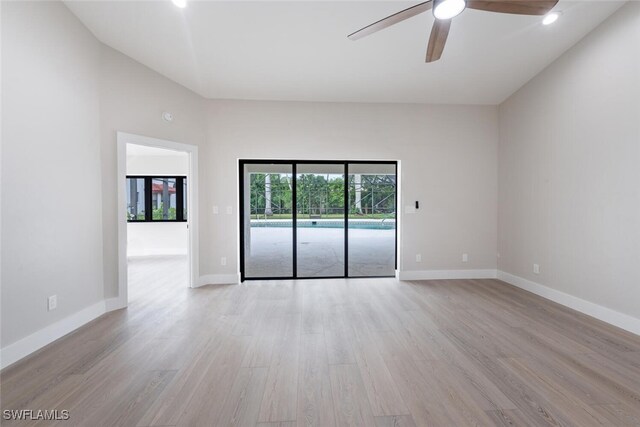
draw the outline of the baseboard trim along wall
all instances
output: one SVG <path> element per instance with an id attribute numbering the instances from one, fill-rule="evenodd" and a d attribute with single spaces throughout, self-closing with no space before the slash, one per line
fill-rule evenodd
<path id="1" fill-rule="evenodd" d="M 640 335 L 640 319 L 624 314 L 614 310 L 560 291 L 554 289 L 515 275 L 502 271 L 498 271 L 498 279 L 552 301 L 620 328 L 635 334 Z"/>
<path id="2" fill-rule="evenodd" d="M 127 258 L 149 258 L 163 256 L 187 256 L 188 254 L 186 249 L 182 248 L 160 248 L 156 249 L 147 249 L 143 251 L 140 251 L 128 249 Z"/>
<path id="3" fill-rule="evenodd" d="M 240 274 L 210 274 L 206 275 L 200 276 L 197 282 L 195 287 L 199 287 L 207 285 L 226 284 L 235 284 L 240 282 Z"/>
<path id="4" fill-rule="evenodd" d="M 93 320 L 108 312 L 123 307 L 118 298 L 110 298 L 112 299 L 103 300 L 79 311 L 29 335 L 5 347 L 0 350 L 0 370 L 33 353 L 60 338 L 70 333 Z"/>
<path id="5" fill-rule="evenodd" d="M 398 280 L 433 280 L 456 279 L 488 279 L 497 277 L 497 270 L 493 269 L 471 269 L 469 270 L 432 270 L 410 271 L 400 271 L 397 275 Z"/>
<path id="6" fill-rule="evenodd" d="M 480 269 L 478 270 L 440 270 L 402 271 L 398 272 L 398 280 L 433 280 L 456 279 L 498 279 L 517 287 L 575 310 L 640 336 L 640 319 L 613 310 L 506 272 L 492 269 Z M 54 323 L 0 350 L 0 370 L 7 367 L 108 312 L 125 307 L 126 303 L 116 297 L 101 301 Z M 212 284 L 234 284 L 240 282 L 239 274 L 212 274 L 201 276 L 197 282 L 197 287 Z"/>

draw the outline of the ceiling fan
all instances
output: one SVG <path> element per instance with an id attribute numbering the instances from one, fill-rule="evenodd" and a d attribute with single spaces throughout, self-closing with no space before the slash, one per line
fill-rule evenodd
<path id="1" fill-rule="evenodd" d="M 492 12 L 526 15 L 545 15 L 557 4 L 559 0 L 429 0 L 403 10 L 369 25 L 349 35 L 348 38 L 354 41 L 403 21 L 414 16 L 432 9 L 435 18 L 428 44 L 426 58 L 427 63 L 439 60 L 443 52 L 450 28 L 452 18 L 460 14 L 467 8 Z"/>

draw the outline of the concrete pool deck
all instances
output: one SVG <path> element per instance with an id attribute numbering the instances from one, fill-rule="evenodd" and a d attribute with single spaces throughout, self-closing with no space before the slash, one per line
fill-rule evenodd
<path id="1" fill-rule="evenodd" d="M 313 228 L 300 227 L 298 231 L 297 253 L 298 257 L 298 277 L 344 276 L 344 228 Z M 250 245 L 245 254 L 245 277 L 286 277 L 292 275 L 292 229 L 284 227 L 258 227 L 250 227 Z M 395 272 L 395 229 L 355 229 L 349 228 L 349 276 L 393 276 Z"/>

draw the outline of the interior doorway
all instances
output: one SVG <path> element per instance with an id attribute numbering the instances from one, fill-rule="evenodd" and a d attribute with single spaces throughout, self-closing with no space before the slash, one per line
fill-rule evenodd
<path id="1" fill-rule="evenodd" d="M 189 157 L 187 152 L 128 143 L 127 148 L 127 171 L 126 184 L 127 206 L 127 254 L 129 289 L 129 302 L 144 298 L 155 293 L 189 285 L 188 252 L 188 187 Z"/>
<path id="2" fill-rule="evenodd" d="M 394 277 L 397 266 L 397 162 L 389 161 L 240 160 L 240 259 L 242 280 L 261 279 L 370 277 Z"/>
<path id="3" fill-rule="evenodd" d="M 119 258 L 120 302 L 122 306 L 139 300 L 148 303 L 182 288 L 195 285 L 197 274 L 196 253 L 197 249 L 196 220 L 197 150 L 194 146 L 118 132 Z"/>

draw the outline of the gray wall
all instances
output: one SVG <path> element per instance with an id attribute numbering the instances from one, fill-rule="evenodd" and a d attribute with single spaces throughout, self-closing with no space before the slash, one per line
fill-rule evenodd
<path id="1" fill-rule="evenodd" d="M 103 299 L 102 206 L 99 119 L 99 89 L 100 45 L 67 9 L 63 4 L 56 2 L 2 2 L 2 150 L 2 335 L 1 342 L 4 346 Z M 58 297 L 58 310 L 47 312 L 46 298 L 54 294 Z"/>
<path id="2" fill-rule="evenodd" d="M 239 266 L 231 261 L 226 267 L 219 267 L 221 256 L 235 261 L 237 248 L 237 216 L 223 214 L 226 206 L 237 206 L 237 158 L 358 159 L 396 159 L 401 161 L 401 197 L 404 205 L 412 205 L 416 199 L 422 203 L 417 214 L 402 214 L 400 242 L 401 259 L 400 268 L 405 271 L 496 268 L 497 184 L 497 108 L 490 106 L 442 106 L 387 104 L 361 104 L 237 101 L 207 101 L 208 144 L 200 153 L 202 168 L 201 182 L 207 183 L 207 192 L 201 195 L 201 273 L 235 273 Z M 211 215 L 213 205 L 221 206 L 221 215 Z M 414 262 L 416 253 L 422 253 L 422 263 Z M 469 253 L 469 262 L 462 263 L 462 253 Z"/>
<path id="3" fill-rule="evenodd" d="M 164 77 L 126 56 L 102 44 L 101 48 L 100 99 L 100 126 L 102 165 L 102 179 L 104 251 L 105 296 L 114 297 L 118 294 L 117 221 L 117 189 L 116 185 L 117 167 L 117 147 L 116 132 L 119 131 L 200 146 L 205 144 L 205 130 L 203 104 L 204 100 L 198 95 Z M 163 110 L 173 113 L 174 119 L 171 123 L 163 121 L 161 117 Z M 200 183 L 201 196 L 207 192 L 206 183 Z"/>
<path id="4" fill-rule="evenodd" d="M 499 269 L 560 291 L 632 316 L 640 317 L 640 163 L 640 2 L 630 2 L 501 105 L 499 111 L 500 135 L 499 162 Z M 540 275 L 532 273 L 532 263 L 540 264 Z"/>

